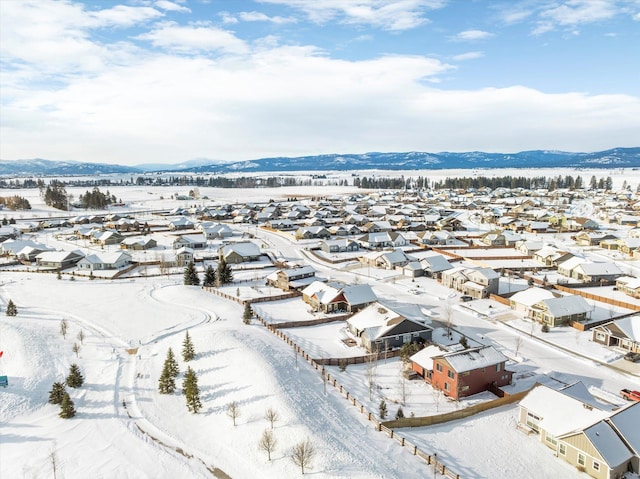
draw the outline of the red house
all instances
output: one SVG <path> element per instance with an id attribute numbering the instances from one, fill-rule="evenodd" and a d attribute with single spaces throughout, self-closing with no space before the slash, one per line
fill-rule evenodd
<path id="1" fill-rule="evenodd" d="M 498 387 L 510 384 L 512 377 L 512 372 L 505 369 L 506 357 L 490 345 L 461 351 L 448 353 L 433 357 L 433 370 L 431 376 L 431 386 L 443 391 L 446 396 L 456 399 L 473 395 L 490 389 L 492 385 Z"/>

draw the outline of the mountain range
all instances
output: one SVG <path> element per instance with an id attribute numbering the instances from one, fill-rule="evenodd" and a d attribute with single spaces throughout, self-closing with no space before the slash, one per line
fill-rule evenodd
<path id="1" fill-rule="evenodd" d="M 443 169 L 540 168 L 613 168 L 640 167 L 640 147 L 628 148 L 617 148 L 597 152 L 585 153 L 539 150 L 521 152 L 512 154 L 479 152 L 452 153 L 402 152 L 388 153 L 374 152 L 362 154 L 330 154 L 311 156 L 265 158 L 245 161 L 227 162 L 203 159 L 192 160 L 177 164 L 145 164 L 134 166 L 98 163 L 39 159 L 0 161 L 0 175 L 81 176 L 108 174 L 142 174 L 150 172 L 211 173 L 215 174 L 251 172 L 334 171 L 363 170 L 430 170 Z"/>

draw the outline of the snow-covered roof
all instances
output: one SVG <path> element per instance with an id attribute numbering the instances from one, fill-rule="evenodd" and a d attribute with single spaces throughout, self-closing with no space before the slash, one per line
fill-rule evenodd
<path id="1" fill-rule="evenodd" d="M 373 291 L 370 285 L 366 284 L 357 284 L 355 285 L 349 285 L 344 287 L 342 291 L 348 303 L 354 305 L 364 304 L 369 302 L 376 301 L 377 297 Z"/>
<path id="2" fill-rule="evenodd" d="M 578 314 L 585 313 L 592 310 L 592 308 L 582 296 L 576 295 L 569 295 L 556 298 L 545 299 L 535 304 L 544 304 L 547 308 L 550 314 L 555 317 L 561 317 Z"/>
<path id="3" fill-rule="evenodd" d="M 448 353 L 442 356 L 450 365 L 458 373 L 475 370 L 481 368 L 493 366 L 507 361 L 508 358 L 491 346 L 477 348 L 464 350 L 459 352 Z"/>
<path id="4" fill-rule="evenodd" d="M 452 266 L 443 255 L 439 254 L 431 256 L 424 257 L 419 261 L 424 269 L 434 273 L 448 270 L 452 268 Z"/>
<path id="5" fill-rule="evenodd" d="M 622 271 L 616 264 L 607 262 L 598 262 L 596 263 L 589 262 L 581 264 L 576 267 L 581 270 L 586 274 L 591 276 L 598 275 L 618 275 L 622 274 Z"/>
<path id="6" fill-rule="evenodd" d="M 236 243 L 224 246 L 223 250 L 225 255 L 227 255 L 232 252 L 235 252 L 241 256 L 245 257 L 254 256 L 260 256 L 260 249 L 255 243 L 247 242 L 242 243 Z"/>
<path id="7" fill-rule="evenodd" d="M 621 439 L 607 422 L 601 421 L 586 429 L 584 433 L 608 465 L 612 468 L 616 467 L 632 458 L 634 454 L 630 451 Z"/>
<path id="8" fill-rule="evenodd" d="M 520 406 L 540 417 L 539 427 L 557 437 L 582 430 L 610 416 L 611 413 L 591 406 L 585 407 L 583 402 L 566 394 L 562 391 L 556 390 L 544 385 L 538 385 L 528 395 L 519 402 Z"/>
<path id="9" fill-rule="evenodd" d="M 433 359 L 434 357 L 442 355 L 444 351 L 440 347 L 436 345 L 429 345 L 416 353 L 410 357 L 410 361 L 414 362 L 423 368 L 429 370 L 433 370 Z"/>
<path id="10" fill-rule="evenodd" d="M 351 326 L 360 331 L 374 327 L 379 327 L 387 324 L 388 321 L 402 316 L 395 311 L 377 302 L 375 302 L 360 311 L 347 320 L 347 321 Z"/>
<path id="11" fill-rule="evenodd" d="M 615 321 L 616 326 L 625 333 L 627 337 L 636 341 L 640 341 L 640 316 L 631 316 L 629 317 L 623 318 Z"/>
<path id="12" fill-rule="evenodd" d="M 516 303 L 521 304 L 527 306 L 531 306 L 545 299 L 549 299 L 555 297 L 553 293 L 549 290 L 542 288 L 536 287 L 534 286 L 522 291 L 517 292 L 510 297 L 510 300 Z"/>
<path id="13" fill-rule="evenodd" d="M 636 402 L 625 408 L 616 412 L 615 414 L 611 416 L 610 421 L 620 433 L 635 452 L 636 454 L 640 454 L 640 402 Z"/>

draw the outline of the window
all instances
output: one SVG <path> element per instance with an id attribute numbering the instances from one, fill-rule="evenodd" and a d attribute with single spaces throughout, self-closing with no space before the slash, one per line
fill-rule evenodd
<path id="1" fill-rule="evenodd" d="M 436 366 L 436 370 L 440 372 L 444 371 L 443 370 L 442 365 L 439 363 L 437 363 Z"/>
<path id="2" fill-rule="evenodd" d="M 578 453 L 577 459 L 577 463 L 582 466 L 585 466 L 586 460 L 585 455 L 581 453 Z"/>
<path id="3" fill-rule="evenodd" d="M 599 462 L 598 462 L 594 460 L 593 463 L 593 468 L 595 471 L 599 471 L 600 470 L 600 466 Z"/>
<path id="4" fill-rule="evenodd" d="M 447 374 L 449 378 L 454 379 L 455 377 L 455 373 L 453 371 L 449 370 L 448 370 Z"/>
<path id="5" fill-rule="evenodd" d="M 467 385 L 463 386 L 460 389 L 461 393 L 462 392 L 469 390 L 469 386 Z"/>
<path id="6" fill-rule="evenodd" d="M 557 443 L 557 439 L 556 441 L 555 437 L 548 433 L 545 433 L 545 438 L 546 442 L 551 443 L 549 444 L 556 445 Z"/>
<path id="7" fill-rule="evenodd" d="M 606 336 L 605 335 L 604 333 L 600 332 L 596 332 L 596 340 L 599 341 L 605 341 Z"/>
<path id="8" fill-rule="evenodd" d="M 527 412 L 527 417 L 526 422 L 527 426 L 531 427 L 534 431 L 538 431 L 538 422 L 540 421 L 540 417 L 539 417 L 535 415 L 530 412 Z"/>
<path id="9" fill-rule="evenodd" d="M 560 443 L 559 448 L 559 454 L 565 456 L 566 454 L 566 445 L 564 443 Z"/>
<path id="10" fill-rule="evenodd" d="M 501 370 L 501 365 L 500 363 L 496 365 L 496 372 L 500 372 Z"/>
<path id="11" fill-rule="evenodd" d="M 449 384 L 450 383 L 446 382 L 444 384 L 444 389 L 447 391 L 449 391 L 450 387 L 449 388 Z"/>

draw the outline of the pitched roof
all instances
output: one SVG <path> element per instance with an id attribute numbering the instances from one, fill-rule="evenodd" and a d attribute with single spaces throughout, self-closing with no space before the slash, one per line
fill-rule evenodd
<path id="1" fill-rule="evenodd" d="M 486 346 L 477 348 L 444 354 L 442 358 L 447 361 L 454 370 L 459 373 L 493 366 L 507 361 L 507 357 L 492 346 Z"/>

